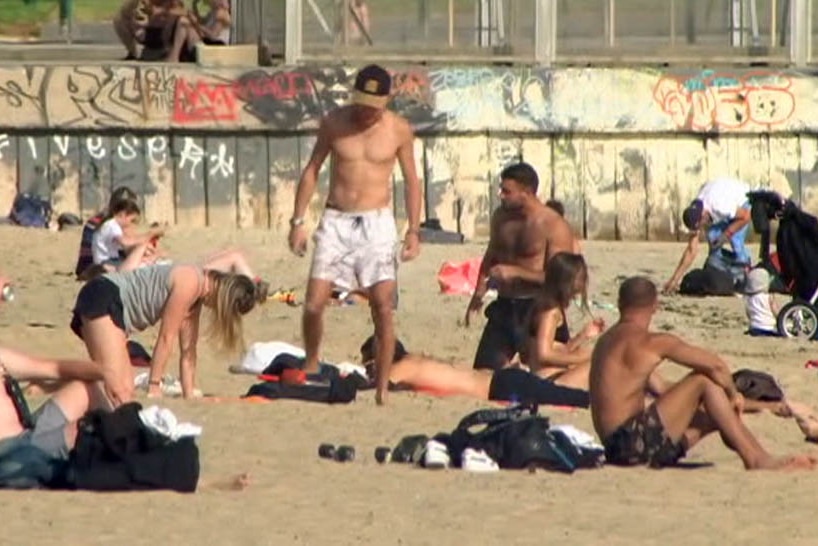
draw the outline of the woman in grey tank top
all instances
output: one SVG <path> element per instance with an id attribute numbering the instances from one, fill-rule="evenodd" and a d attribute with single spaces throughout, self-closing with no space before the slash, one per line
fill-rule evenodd
<path id="1" fill-rule="evenodd" d="M 174 344 L 178 341 L 180 348 L 180 376 L 184 398 L 193 396 L 195 386 L 196 350 L 199 334 L 199 322 L 202 306 L 211 310 L 212 320 L 209 334 L 226 350 L 236 350 L 242 342 L 242 316 L 266 298 L 266 291 L 247 276 L 206 269 L 197 266 L 168 264 L 143 267 L 132 271 L 111 273 L 92 279 L 80 290 L 74 309 L 72 329 L 85 343 L 91 358 L 102 366 L 106 389 L 114 404 L 118 405 L 131 401 L 134 394 L 134 382 L 127 346 L 128 335 L 155 325 L 160 326 L 151 362 L 149 396 L 161 396 L 161 379 Z"/>

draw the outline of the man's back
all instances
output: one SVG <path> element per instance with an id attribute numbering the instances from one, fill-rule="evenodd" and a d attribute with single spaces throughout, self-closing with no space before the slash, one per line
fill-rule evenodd
<path id="1" fill-rule="evenodd" d="M 652 334 L 642 327 L 634 324 L 619 322 L 599 338 L 593 351 L 589 382 L 590 387 L 592 418 L 597 433 L 603 440 L 626 421 L 643 410 L 648 387 L 648 378 L 661 360 L 651 348 Z"/>

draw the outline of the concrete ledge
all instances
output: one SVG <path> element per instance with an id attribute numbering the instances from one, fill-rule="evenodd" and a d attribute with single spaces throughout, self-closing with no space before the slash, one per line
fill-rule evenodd
<path id="1" fill-rule="evenodd" d="M 102 63 L 120 60 L 126 55 L 124 47 L 118 44 L 90 44 L 74 43 L 70 44 L 55 42 L 53 43 L 1 43 L 0 48 L 0 62 L 59 62 L 63 64 L 80 63 Z"/>
<path id="2" fill-rule="evenodd" d="M 209 67 L 236 67 L 259 66 L 259 49 L 257 45 L 253 44 L 223 45 L 225 46 L 210 46 L 200 43 L 197 46 L 197 62 L 200 66 Z"/>

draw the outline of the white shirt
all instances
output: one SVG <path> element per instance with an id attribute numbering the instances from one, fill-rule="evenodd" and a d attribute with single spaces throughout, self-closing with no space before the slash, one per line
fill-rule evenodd
<path id="1" fill-rule="evenodd" d="M 709 214 L 714 224 L 735 218 L 737 210 L 748 202 L 747 194 L 750 190 L 749 184 L 737 179 L 728 177 L 723 177 L 711 180 L 703 185 L 697 197 L 703 204 L 703 210 Z"/>
<path id="2" fill-rule="evenodd" d="M 777 331 L 777 322 L 770 305 L 770 294 L 765 292 L 744 296 L 745 310 L 750 323 L 750 328 L 754 328 L 773 332 Z"/>
<path id="3" fill-rule="evenodd" d="M 102 224 L 93 235 L 92 246 L 92 255 L 94 264 L 101 264 L 110 260 L 118 260 L 120 257 L 119 253 L 123 248 L 119 241 L 123 234 L 122 227 L 113 217 Z"/>

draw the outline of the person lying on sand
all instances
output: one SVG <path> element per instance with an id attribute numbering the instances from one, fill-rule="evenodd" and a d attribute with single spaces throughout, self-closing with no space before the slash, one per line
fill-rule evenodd
<path id="1" fill-rule="evenodd" d="M 497 371 L 470 368 L 464 365 L 460 367 L 426 356 L 407 353 L 402 343 L 398 341 L 395 348 L 395 361 L 390 369 L 389 388 L 394 391 L 415 390 L 459 396 L 467 396 L 483 400 L 527 402 L 533 403 L 588 408 L 589 396 L 587 390 L 561 385 L 559 379 L 544 378 L 519 367 L 507 367 Z M 374 336 L 366 340 L 361 348 L 361 358 L 369 376 L 374 372 L 374 347 L 376 343 Z"/>
<path id="2" fill-rule="evenodd" d="M 816 457 L 804 455 L 775 458 L 766 451 L 743 423 L 740 416 L 744 403 L 743 397 L 738 392 L 726 363 L 715 354 L 689 344 L 670 334 L 650 332 L 650 323 L 658 308 L 657 288 L 653 282 L 643 277 L 631 277 L 623 282 L 619 290 L 618 305 L 620 313 L 619 321 L 600 337 L 593 351 L 590 378 L 591 413 L 594 427 L 605 448 L 606 461 L 610 464 L 626 466 L 644 464 L 654 467 L 671 466 L 683 458 L 688 450 L 709 433 L 718 431 L 726 446 L 737 452 L 747 470 L 791 468 L 813 469 L 816 463 Z M 669 388 L 655 387 L 656 368 L 666 358 L 693 370 L 689 375 Z M 646 405 L 646 394 L 657 394 L 655 402 Z"/>
<path id="3" fill-rule="evenodd" d="M 49 458 L 58 461 L 67 461 L 77 439 L 77 423 L 89 411 L 96 409 L 111 410 L 111 405 L 99 383 L 103 378 L 103 368 L 92 361 L 42 358 L 28 355 L 12 349 L 0 347 L 0 375 L 7 387 L 0 390 L 0 444 L 5 452 L 27 446 L 43 451 Z M 12 397 L 11 383 L 25 380 L 58 380 L 63 382 L 61 387 L 32 414 L 26 416 L 27 404 Z M 249 474 L 244 473 L 232 477 L 200 480 L 198 490 L 238 491 L 246 489 L 250 483 Z"/>

